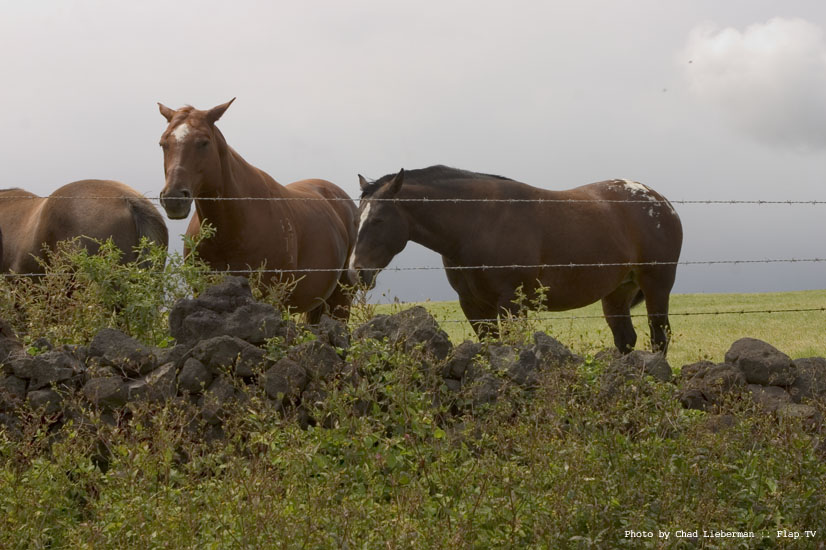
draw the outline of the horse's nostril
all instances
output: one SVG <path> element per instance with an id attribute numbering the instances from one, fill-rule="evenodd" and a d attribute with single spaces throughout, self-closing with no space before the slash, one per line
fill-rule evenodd
<path id="1" fill-rule="evenodd" d="M 191 192 L 188 190 L 185 189 L 180 191 L 182 198 L 191 198 Z"/>

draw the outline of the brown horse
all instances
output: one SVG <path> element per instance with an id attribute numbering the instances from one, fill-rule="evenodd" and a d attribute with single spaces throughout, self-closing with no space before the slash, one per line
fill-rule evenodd
<path id="1" fill-rule="evenodd" d="M 449 282 L 456 291 L 463 311 L 479 337 L 497 334 L 491 323 L 502 312 L 517 313 L 516 292 L 521 286 L 529 301 L 540 299 L 549 311 L 559 311 L 582 307 L 601 299 L 605 316 L 620 352 L 631 351 L 637 340 L 630 316 L 630 307 L 645 298 L 653 348 L 666 352 L 670 334 L 668 307 L 682 241 L 682 225 L 676 212 L 664 197 L 642 184 L 623 180 L 604 181 L 564 191 L 544 190 L 501 177 L 436 166 L 429 168 L 387 175 L 370 184 L 359 175 L 362 190 L 359 235 L 350 264 L 365 284 L 372 284 L 376 275 L 411 240 L 441 254 Z M 475 269 L 475 266 L 519 266 Z"/>
<path id="2" fill-rule="evenodd" d="M 345 265 L 355 243 L 357 211 L 355 204 L 342 189 L 327 181 L 316 179 L 303 180 L 284 186 L 261 170 L 249 164 L 229 146 L 215 123 L 234 100 L 203 112 L 189 106 L 174 110 L 159 104 L 161 113 L 169 123 L 160 141 L 164 156 L 165 186 L 161 193 L 161 203 L 171 219 L 187 218 L 194 198 L 196 212 L 187 229 L 187 235 L 198 234 L 201 221 L 208 221 L 216 230 L 215 236 L 199 243 L 198 254 L 215 269 L 244 271 L 262 266 L 271 270 L 282 270 L 286 278 L 293 277 L 297 282 L 285 305 L 295 312 L 307 312 L 308 322 L 316 322 L 327 308 L 337 317 L 345 319 L 349 316 L 350 296 L 339 283 L 352 284 Z M 274 281 L 286 280 L 276 275 Z"/>
<path id="3" fill-rule="evenodd" d="M 168 241 L 168 233 L 163 217 L 149 200 L 130 187 L 120 182 L 104 180 L 82 180 L 62 186 L 48 197 L 40 197 L 21 189 L 0 190 L 0 230 L 3 236 L 2 271 L 20 273 L 41 273 L 45 270 L 38 260 L 44 258 L 44 246 L 53 249 L 58 242 L 79 237 L 88 251 L 95 253 L 100 246 L 90 239 L 103 241 L 111 237 L 115 245 L 123 251 L 122 261 L 126 263 L 137 259 L 135 248 L 143 236 L 166 248 Z"/>

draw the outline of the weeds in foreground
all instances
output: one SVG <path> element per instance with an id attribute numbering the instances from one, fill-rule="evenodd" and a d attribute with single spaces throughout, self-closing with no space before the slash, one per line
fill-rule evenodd
<path id="1" fill-rule="evenodd" d="M 0 548 L 264 548 L 435 548 L 660 547 L 663 541 L 630 539 L 624 531 L 729 530 L 755 532 L 746 547 L 773 546 L 776 528 L 816 529 L 826 521 L 826 500 L 819 488 L 826 482 L 826 459 L 818 446 L 821 435 L 742 407 L 733 426 L 719 433 L 710 428 L 711 415 L 681 409 L 671 386 L 646 382 L 606 400 L 598 396 L 598 381 L 589 380 L 573 367 L 545 372 L 532 394 L 517 391 L 489 406 L 448 411 L 454 400 L 415 359 L 371 341 L 350 350 L 361 376 L 320 388 L 326 397 L 308 404 L 304 412 L 316 420 L 302 430 L 297 409 L 284 411 L 256 393 L 227 409 L 222 439 L 205 441 L 193 404 L 139 405 L 113 423 L 89 410 L 83 422 L 71 421 L 55 432 L 36 427 L 34 417 L 21 442 L 0 432 Z M 731 540 L 704 539 L 705 548 L 730 547 Z M 99 454 L 106 454 L 106 468 L 100 468 Z"/>
<path id="2" fill-rule="evenodd" d="M 110 239 L 101 243 L 98 252 L 93 255 L 76 239 L 59 243 L 56 249 L 46 249 L 41 264 L 44 274 L 32 276 L 6 276 L 0 283 L 0 315 L 11 322 L 25 342 L 43 337 L 55 344 L 75 344 L 88 342 L 103 327 L 117 328 L 147 343 L 163 346 L 169 344 L 167 317 L 170 305 L 179 299 L 197 294 L 220 279 L 221 275 L 215 274 L 194 254 L 167 253 L 166 249 L 145 239 L 139 244 L 137 261 L 121 263 L 123 253 Z M 194 249 L 198 242 L 213 235 L 215 230 L 205 225 L 198 236 L 187 239 L 187 246 Z"/>

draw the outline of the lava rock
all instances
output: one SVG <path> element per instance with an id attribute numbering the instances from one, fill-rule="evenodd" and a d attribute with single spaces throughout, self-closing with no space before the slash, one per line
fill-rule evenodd
<path id="1" fill-rule="evenodd" d="M 127 376 L 131 377 L 144 375 L 156 368 L 159 352 L 146 346 L 133 338 L 116 329 L 106 328 L 97 333 L 89 345 L 88 354 L 90 358 L 95 357 L 100 358 L 102 365 L 118 368 Z"/>
<path id="2" fill-rule="evenodd" d="M 343 372 L 344 362 L 331 345 L 318 340 L 313 341 L 305 342 L 290 349 L 288 355 L 291 359 L 301 366 L 313 380 L 329 380 Z"/>
<path id="3" fill-rule="evenodd" d="M 178 387 L 181 391 L 185 391 L 194 394 L 201 393 L 212 383 L 214 376 L 206 366 L 200 361 L 194 358 L 189 358 L 184 363 L 178 375 Z"/>
<path id="4" fill-rule="evenodd" d="M 454 349 L 442 368 L 442 377 L 450 379 L 461 380 L 472 365 L 477 362 L 483 349 L 483 345 L 469 340 L 466 340 Z"/>
<path id="5" fill-rule="evenodd" d="M 35 356 L 22 356 L 12 360 L 10 366 L 15 376 L 22 379 L 28 380 L 28 391 L 33 391 L 71 380 L 75 375 L 83 370 L 83 365 L 73 357 L 61 351 L 56 350 Z"/>
<path id="6" fill-rule="evenodd" d="M 826 396 L 826 358 L 818 357 L 810 357 L 793 360 L 797 372 L 797 376 L 793 384 L 788 388 L 794 402 L 799 403 L 804 400 L 809 399 L 814 399 Z"/>
<path id="7" fill-rule="evenodd" d="M 724 363 L 720 364 L 715 364 L 708 361 L 703 361 L 683 366 L 680 375 L 680 400 L 683 406 L 689 409 L 708 410 L 723 403 L 727 395 L 740 392 L 745 389 L 747 383 L 742 371 L 736 366 Z"/>
<path id="8" fill-rule="evenodd" d="M 410 353 L 419 350 L 426 356 L 430 356 L 439 360 L 445 359 L 453 347 L 447 335 L 438 325 L 434 318 L 421 306 L 416 306 L 393 315 L 378 315 L 354 331 L 353 337 L 357 339 L 369 338 L 379 340 L 386 338 L 391 345 L 399 346 L 406 352 Z"/>
<path id="9" fill-rule="evenodd" d="M 27 402 L 33 411 L 38 411 L 45 415 L 49 416 L 61 412 L 63 402 L 63 398 L 55 391 L 51 389 L 42 389 L 29 392 L 26 397 Z"/>
<path id="10" fill-rule="evenodd" d="M 567 347 L 557 340 L 543 332 L 535 332 L 533 336 L 534 343 L 532 349 L 540 363 L 544 366 L 554 366 L 563 365 L 567 363 L 582 363 L 582 358 L 570 351 Z"/>
<path id="11" fill-rule="evenodd" d="M 285 403 L 297 399 L 303 390 L 307 387 L 310 377 L 305 369 L 295 361 L 289 358 L 282 358 L 266 371 L 261 376 L 259 380 L 260 385 L 271 399 Z"/>
<path id="12" fill-rule="evenodd" d="M 230 379 L 221 375 L 221 377 L 216 378 L 201 398 L 200 403 L 201 416 L 208 424 L 217 425 L 222 422 L 226 407 L 229 401 L 235 397 L 235 389 Z"/>
<path id="13" fill-rule="evenodd" d="M 788 356 L 766 342 L 752 338 L 742 338 L 733 343 L 725 355 L 725 362 L 739 366 L 749 384 L 785 386 L 793 384 L 797 375 L 796 368 Z"/>
<path id="14" fill-rule="evenodd" d="M 128 382 L 126 387 L 129 400 L 143 400 L 151 402 L 161 402 L 169 400 L 175 397 L 177 393 L 177 385 L 175 364 L 170 362 L 154 370 L 138 380 Z"/>
<path id="15" fill-rule="evenodd" d="M 782 406 L 791 403 L 791 397 L 785 389 L 777 386 L 763 386 L 755 384 L 749 384 L 747 388 L 756 404 L 760 406 L 765 412 L 773 412 L 777 410 Z"/>
<path id="16" fill-rule="evenodd" d="M 94 405 L 107 409 L 115 409 L 124 406 L 128 399 L 128 391 L 126 383 L 119 377 L 97 377 L 89 380 L 82 388 L 82 393 L 87 400 Z"/>

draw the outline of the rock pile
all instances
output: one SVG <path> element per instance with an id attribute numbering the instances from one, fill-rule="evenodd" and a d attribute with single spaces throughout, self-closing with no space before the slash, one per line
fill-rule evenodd
<path id="1" fill-rule="evenodd" d="M 35 356 L 27 355 L 8 327 L 0 326 L 0 424 L 13 427 L 21 407 L 56 417 L 63 414 L 64 397 L 76 393 L 91 405 L 109 413 L 137 401 L 158 402 L 177 399 L 196 405 L 205 423 L 220 426 L 227 403 L 243 396 L 244 389 L 254 385 L 279 407 L 295 407 L 324 398 L 324 386 L 335 379 L 353 382 L 359 378 L 359 366 L 346 359 L 352 339 L 345 325 L 326 316 L 315 326 L 298 326 L 273 307 L 253 300 L 247 279 L 232 276 L 193 299 L 180 300 L 170 312 L 170 333 L 177 345 L 169 349 L 151 348 L 115 329 L 101 330 L 87 346 L 64 346 L 53 349 L 44 340 L 39 343 L 48 350 Z M 494 402 L 505 379 L 528 389 L 536 384 L 538 370 L 563 362 L 580 360 L 564 346 L 544 333 L 535 333 L 533 344 L 522 348 L 466 342 L 455 348 L 426 309 L 417 306 L 394 315 L 378 315 L 353 331 L 353 341 L 378 340 L 404 352 L 427 368 L 437 371 L 451 391 L 472 387 L 473 403 Z"/>
<path id="2" fill-rule="evenodd" d="M 466 341 L 455 347 L 434 319 L 423 307 L 414 307 L 393 315 L 378 315 L 350 333 L 342 323 L 325 316 L 316 326 L 298 326 L 273 307 L 253 300 L 247 279 L 230 277 L 193 299 L 179 300 L 170 313 L 170 333 L 177 345 L 167 349 L 148 347 L 118 330 L 102 329 L 87 346 L 63 346 L 52 349 L 48 342 L 38 341 L 38 348 L 47 350 L 35 356 L 27 355 L 9 327 L 0 322 L 0 425 L 14 431 L 21 410 L 34 411 L 58 421 L 69 414 L 63 401 L 70 395 L 78 395 L 90 405 L 108 414 L 134 402 L 161 402 L 179 399 L 197 407 L 205 424 L 220 427 L 229 402 L 245 398 L 251 388 L 282 409 L 305 410 L 307 404 L 325 400 L 325 388 L 334 381 L 355 384 L 365 374 L 358 360 L 348 356 L 354 342 L 381 341 L 409 357 L 453 392 L 461 392 L 472 407 L 495 402 L 508 384 L 530 391 L 537 385 L 540 372 L 566 363 L 575 364 L 583 360 L 549 335 L 537 331 L 530 344 L 521 346 Z M 711 411 L 723 408 L 732 397 L 750 396 L 764 411 L 820 422 L 819 413 L 805 400 L 826 396 L 826 358 L 813 358 L 793 360 L 766 343 L 746 337 L 734 343 L 721 364 L 706 361 L 684 366 L 676 382 L 684 407 Z M 623 356 L 608 353 L 602 362 L 607 365 L 600 377 L 600 396 L 612 396 L 629 381 L 648 377 L 672 384 L 672 369 L 660 354 L 636 351 Z"/>
<path id="3" fill-rule="evenodd" d="M 767 343 L 753 338 L 742 338 L 731 345 L 722 363 L 716 364 L 710 361 L 703 361 L 682 367 L 678 384 L 680 388 L 680 400 L 686 408 L 710 411 L 723 409 L 730 400 L 749 396 L 764 412 L 774 413 L 779 417 L 794 417 L 817 423 L 821 420 L 819 412 L 805 401 L 826 397 L 826 358 L 815 357 L 792 360 L 784 353 Z"/>

